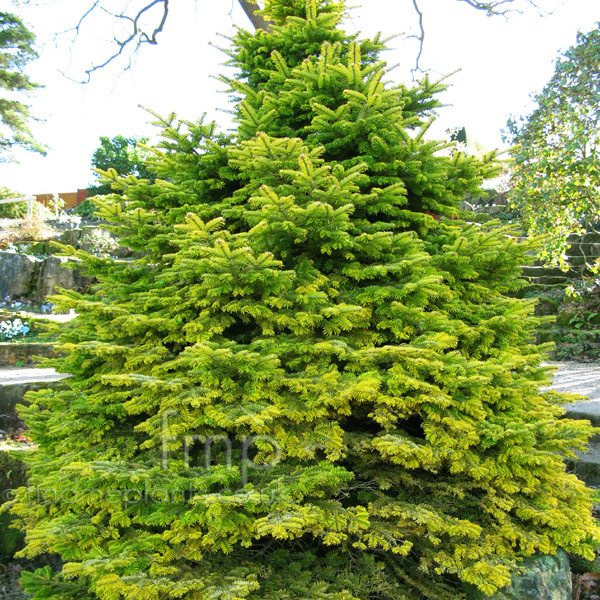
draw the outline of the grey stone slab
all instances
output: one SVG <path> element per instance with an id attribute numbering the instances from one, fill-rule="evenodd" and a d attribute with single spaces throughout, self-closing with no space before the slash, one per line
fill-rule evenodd
<path id="1" fill-rule="evenodd" d="M 588 398 L 565 405 L 566 417 L 577 420 L 589 420 L 595 427 L 600 427 L 600 364 L 591 363 L 557 362 L 555 363 L 546 363 L 558 367 L 554 375 L 554 384 L 548 389 L 585 396 Z M 596 436 L 590 441 L 587 452 L 576 452 L 578 459 L 574 461 L 568 460 L 568 470 L 576 475 L 589 486 L 600 487 L 600 436 Z"/>
<path id="2" fill-rule="evenodd" d="M 43 261 L 38 258 L 24 254 L 18 253 L 0 252 L 0 299 L 9 296 L 14 299 L 24 297 L 28 297 L 35 291 L 35 284 Z"/>
<path id="3" fill-rule="evenodd" d="M 571 403 L 565 405 L 568 418 L 579 420 L 590 420 L 594 426 L 600 427 L 600 364 L 590 363 L 559 362 L 557 363 L 547 363 L 559 367 L 554 376 L 554 382 L 550 389 L 562 392 L 576 394 L 587 397 L 587 399 Z"/>
<path id="4" fill-rule="evenodd" d="M 36 391 L 49 386 L 54 386 L 67 376 L 58 373 L 53 369 L 17 368 L 5 368 L 0 370 L 0 430 L 6 434 L 24 427 L 16 411 L 16 405 L 21 404 L 27 404 L 25 397 L 28 391 Z"/>
<path id="5" fill-rule="evenodd" d="M 562 362 L 552 362 L 544 364 L 559 367 L 554 374 L 554 383 L 547 389 L 552 389 L 557 391 L 587 396 L 589 400 L 582 401 L 569 404 L 568 406 L 574 409 L 578 407 L 584 407 L 596 402 L 600 403 L 600 364 L 590 363 Z"/>
<path id="6" fill-rule="evenodd" d="M 47 383 L 59 381 L 67 377 L 67 375 L 57 373 L 54 369 L 50 368 L 41 369 L 33 368 L 5 368 L 0 370 L 0 386 L 19 385 L 29 383 Z"/>

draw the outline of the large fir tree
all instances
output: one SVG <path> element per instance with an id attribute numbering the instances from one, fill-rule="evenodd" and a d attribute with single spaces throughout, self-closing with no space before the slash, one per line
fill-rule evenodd
<path id="1" fill-rule="evenodd" d="M 59 575 L 48 569 L 23 577 L 34 598 L 145 599 L 338 599 L 457 598 L 465 581 L 489 593 L 509 582 L 509 572 L 519 557 L 561 548 L 590 557 L 597 541 L 589 490 L 565 469 L 563 459 L 584 446 L 591 429 L 584 423 L 566 420 L 557 395 L 539 392 L 547 378 L 539 348 L 533 345 L 533 303 L 504 295 L 519 286 L 519 266 L 525 262 L 525 249 L 508 230 L 457 221 L 458 201 L 496 171 L 492 155 L 483 161 L 443 152 L 444 145 L 425 138 L 439 85 L 424 81 L 412 88 L 386 83 L 381 40 L 359 40 L 340 29 L 345 3 L 328 0 L 266 0 L 263 15 L 273 23 L 270 31 L 240 32 L 232 41 L 230 56 L 240 75 L 228 81 L 236 95 L 237 135 L 220 135 L 212 125 L 164 121 L 164 141 L 155 156 L 156 183 L 121 180 L 129 206 L 106 206 L 103 214 L 140 257 L 132 264 L 78 254 L 101 282 L 94 298 L 66 292 L 59 301 L 81 315 L 62 336 L 57 369 L 71 374 L 63 388 L 30 394 L 31 406 L 23 411 L 38 447 L 29 460 L 31 481 L 11 506 L 28 532 L 25 554 L 58 553 L 66 564 Z"/>

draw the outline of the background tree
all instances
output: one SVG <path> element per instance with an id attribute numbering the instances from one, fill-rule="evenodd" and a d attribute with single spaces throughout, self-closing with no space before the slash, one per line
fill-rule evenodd
<path id="1" fill-rule="evenodd" d="M 34 90 L 39 87 L 24 73 L 24 69 L 31 60 L 35 59 L 38 55 L 33 46 L 35 39 L 34 35 L 23 23 L 17 15 L 1 10 L 0 18 L 0 161 L 12 160 L 10 150 L 16 147 L 21 147 L 45 154 L 45 148 L 33 139 L 28 124 L 31 119 L 28 106 L 19 100 L 15 99 L 15 95 L 21 95 Z"/>
<path id="2" fill-rule="evenodd" d="M 100 145 L 92 155 L 91 164 L 95 172 L 95 177 L 100 182 L 88 188 L 88 195 L 107 195 L 115 192 L 111 185 L 110 181 L 106 181 L 105 175 L 109 170 L 113 171 L 113 175 L 126 177 L 130 175 L 153 182 L 156 177 L 146 165 L 147 153 L 139 144 L 147 143 L 147 138 L 125 137 L 120 134 L 112 138 L 100 136 Z"/>
<path id="3" fill-rule="evenodd" d="M 563 54 L 557 63 L 554 75 L 540 94 L 535 97 L 537 107 L 527 118 L 519 120 L 511 119 L 508 124 L 508 138 L 516 146 L 512 152 L 514 160 L 509 191 L 510 202 L 520 213 L 522 221 L 530 235 L 545 234 L 547 242 L 541 248 L 541 256 L 549 262 L 565 266 L 565 249 L 567 236 L 597 226 L 600 213 L 600 78 L 600 23 L 596 29 L 578 35 L 577 43 Z"/>

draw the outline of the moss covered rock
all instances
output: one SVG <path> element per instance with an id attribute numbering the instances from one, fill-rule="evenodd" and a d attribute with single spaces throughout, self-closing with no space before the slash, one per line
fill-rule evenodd
<path id="1" fill-rule="evenodd" d="M 490 597 L 472 587 L 467 595 L 474 600 L 571 600 L 572 586 L 569 559 L 566 553 L 561 550 L 555 555 L 536 555 L 525 559 L 519 568 L 519 572 L 513 574 L 511 585 L 503 588 Z"/>

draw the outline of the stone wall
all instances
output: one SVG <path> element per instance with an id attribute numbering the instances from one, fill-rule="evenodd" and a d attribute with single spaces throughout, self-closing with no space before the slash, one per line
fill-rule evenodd
<path id="1" fill-rule="evenodd" d="M 94 279 L 84 276 L 79 269 L 72 269 L 65 266 L 69 262 L 77 262 L 73 259 L 53 256 L 39 257 L 21 253 L 0 252 L 0 299 L 9 296 L 12 300 L 25 299 L 38 303 L 43 302 L 46 296 L 53 293 L 57 287 L 68 289 L 85 289 Z"/>
<path id="2" fill-rule="evenodd" d="M 44 343 L 16 343 L 2 342 L 0 345 L 0 367 L 9 367 L 31 365 L 35 364 L 34 357 L 53 357 L 55 354 L 52 344 Z"/>
<path id="3" fill-rule="evenodd" d="M 600 257 L 600 233 L 587 233 L 582 235 L 572 235 L 568 237 L 569 247 L 566 252 L 569 259 L 570 268 L 566 272 L 556 267 L 547 267 L 537 263 L 523 268 L 523 275 L 528 278 L 532 285 L 539 286 L 548 286 L 565 287 L 586 274 L 591 274 L 586 264 L 592 263 Z"/>

